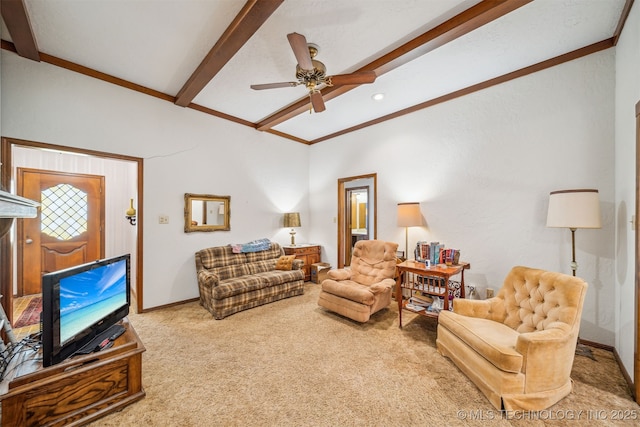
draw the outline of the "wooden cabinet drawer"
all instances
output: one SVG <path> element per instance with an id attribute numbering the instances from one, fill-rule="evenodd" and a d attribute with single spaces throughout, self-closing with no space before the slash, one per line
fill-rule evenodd
<path id="1" fill-rule="evenodd" d="M 305 281 L 310 281 L 311 277 L 311 265 L 315 263 L 320 262 L 321 258 L 320 252 L 321 250 L 319 245 L 301 245 L 299 246 L 285 246 L 283 247 L 285 254 L 290 255 L 295 255 L 297 260 L 301 260 L 303 264 L 302 268 L 305 274 Z"/>

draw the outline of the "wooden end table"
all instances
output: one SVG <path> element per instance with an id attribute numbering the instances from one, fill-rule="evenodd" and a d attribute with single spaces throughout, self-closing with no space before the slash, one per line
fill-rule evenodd
<path id="1" fill-rule="evenodd" d="M 412 310 L 406 306 L 407 302 L 403 300 L 402 293 L 402 289 L 410 289 L 413 295 L 413 291 L 419 291 L 430 296 L 443 298 L 443 310 L 449 310 L 449 281 L 451 277 L 459 274 L 461 275 L 460 290 L 460 297 L 465 298 L 464 270 L 470 268 L 470 264 L 465 262 L 445 267 L 435 266 L 427 268 L 423 262 L 408 260 L 397 265 L 396 299 L 398 303 L 399 319 L 399 327 L 402 328 L 402 314 L 403 308 L 427 317 L 438 318 L 438 313 L 429 312 L 425 310 L 416 311 Z"/>

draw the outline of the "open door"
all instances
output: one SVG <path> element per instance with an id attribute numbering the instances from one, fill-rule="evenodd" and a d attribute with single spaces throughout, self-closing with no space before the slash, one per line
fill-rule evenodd
<path id="1" fill-rule="evenodd" d="M 363 175 L 338 179 L 338 269 L 350 264 L 352 248 L 358 240 L 371 240 L 377 238 L 377 195 L 376 188 L 377 174 Z"/>

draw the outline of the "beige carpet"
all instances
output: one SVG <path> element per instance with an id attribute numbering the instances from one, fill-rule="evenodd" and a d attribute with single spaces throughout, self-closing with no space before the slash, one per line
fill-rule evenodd
<path id="1" fill-rule="evenodd" d="M 585 425 L 638 425 L 640 421 L 615 422 L 610 419 L 620 411 L 640 419 L 640 409 L 632 399 L 612 354 L 599 349 L 594 350 L 597 361 L 576 355 L 574 366 L 574 392 L 549 410 L 539 414 L 519 414 L 508 420 L 501 418 L 475 386 L 448 360 L 435 351 L 435 321 L 404 312 L 404 329 L 398 329 L 397 306 L 379 312 L 366 324 L 362 325 L 323 310 L 316 304 L 319 286 L 310 283 L 305 286 L 305 294 L 235 314 L 222 320 L 216 320 L 196 302 L 139 315 L 131 314 L 130 320 L 147 349 L 143 356 L 143 385 L 147 394 L 143 400 L 98 421 L 93 425 L 116 426 L 377 426 L 493 425 L 502 426 Z M 537 416 L 545 420 L 531 420 Z"/>

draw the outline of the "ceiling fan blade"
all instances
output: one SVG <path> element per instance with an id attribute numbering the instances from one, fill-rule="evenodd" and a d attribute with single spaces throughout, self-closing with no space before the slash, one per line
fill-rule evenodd
<path id="1" fill-rule="evenodd" d="M 304 70 L 313 70 L 314 68 L 305 36 L 294 32 L 287 35 L 288 39 L 297 61 L 300 68 Z"/>
<path id="2" fill-rule="evenodd" d="M 365 71 L 363 72 L 359 72 L 348 74 L 329 76 L 327 79 L 331 85 L 348 85 L 367 84 L 372 83 L 376 80 L 376 76 L 375 72 L 371 71 Z"/>
<path id="3" fill-rule="evenodd" d="M 280 83 L 258 84 L 250 85 L 251 89 L 258 90 L 270 89 L 277 88 L 290 87 L 294 87 L 298 85 L 300 83 L 296 82 L 278 82 Z"/>
<path id="4" fill-rule="evenodd" d="M 322 95 L 320 91 L 314 91 L 310 93 L 310 97 L 313 108 L 316 113 L 320 113 L 326 109 Z"/>

